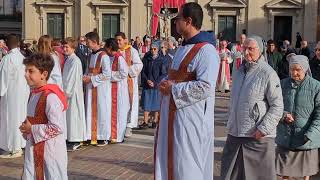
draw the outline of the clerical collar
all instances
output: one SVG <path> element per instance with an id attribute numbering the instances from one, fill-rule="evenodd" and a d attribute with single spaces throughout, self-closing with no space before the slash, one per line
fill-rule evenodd
<path id="1" fill-rule="evenodd" d="M 185 39 L 182 43 L 182 46 L 185 46 L 189 44 L 195 44 L 205 42 L 207 42 L 213 45 L 217 44 L 215 42 L 215 38 L 214 38 L 212 33 L 209 33 L 205 31 L 203 31 L 199 32 L 199 33 L 188 40 L 186 41 Z"/>

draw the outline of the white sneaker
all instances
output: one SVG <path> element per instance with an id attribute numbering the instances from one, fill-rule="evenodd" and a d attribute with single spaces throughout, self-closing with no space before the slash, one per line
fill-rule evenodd
<path id="1" fill-rule="evenodd" d="M 127 127 L 125 133 L 125 137 L 127 137 L 127 138 L 131 136 L 132 136 L 132 129 L 129 127 Z"/>
<path id="2" fill-rule="evenodd" d="M 15 158 L 21 157 L 23 155 L 23 151 L 21 150 L 17 150 L 19 151 L 7 152 L 6 152 L 0 155 L 0 158 L 6 159 Z"/>

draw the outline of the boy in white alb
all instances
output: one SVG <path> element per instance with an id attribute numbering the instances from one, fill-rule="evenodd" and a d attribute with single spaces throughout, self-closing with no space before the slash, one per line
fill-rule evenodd
<path id="1" fill-rule="evenodd" d="M 20 130 L 23 136 L 27 141 L 25 150 L 23 175 L 22 176 L 22 180 L 47 179 L 52 179 L 67 180 L 67 153 L 65 139 L 63 130 L 65 129 L 64 115 L 63 111 L 67 110 L 67 101 L 62 90 L 55 84 L 47 84 L 49 77 L 54 65 L 54 62 L 50 55 L 37 53 L 23 60 L 23 62 L 26 66 L 26 70 L 25 77 L 32 91 L 29 99 L 27 113 L 27 117 L 20 127 Z"/>
<path id="2" fill-rule="evenodd" d="M 63 43 L 63 49 L 65 54 L 67 58 L 65 63 L 62 76 L 64 92 L 68 99 L 68 109 L 66 114 L 67 130 L 68 151 L 73 151 L 79 149 L 81 141 L 86 141 L 86 131 L 85 112 L 83 91 L 82 74 L 83 76 L 82 69 L 82 65 L 80 60 L 75 53 L 75 49 L 77 45 L 76 39 L 71 38 L 67 38 Z"/>

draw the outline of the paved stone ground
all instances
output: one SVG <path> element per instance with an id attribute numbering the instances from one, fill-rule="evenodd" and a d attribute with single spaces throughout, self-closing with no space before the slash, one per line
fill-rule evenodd
<path id="1" fill-rule="evenodd" d="M 114 180 L 149 180 L 153 179 L 153 129 L 148 129 L 146 130 L 134 130 L 134 135 L 121 144 L 108 145 L 104 147 L 95 147 L 89 146 L 79 151 L 68 153 L 69 162 L 68 167 L 69 180 L 103 180 L 107 179 Z M 228 95 L 223 93 L 219 93 L 216 98 L 215 115 L 215 148 L 214 152 L 215 158 L 214 180 L 220 180 L 220 167 L 221 155 L 226 137 L 226 133 L 227 109 L 229 101 Z M 18 158 L 16 159 L 0 159 L 0 180 L 15 180 L 20 179 L 23 166 L 23 158 Z M 319 176 L 312 178 L 312 180 L 320 180 Z"/>
<path id="2" fill-rule="evenodd" d="M 134 135 L 125 141 L 125 143 L 119 144 L 108 145 L 104 147 L 93 147 L 89 146 L 79 151 L 68 153 L 69 162 L 68 167 L 69 180 L 100 180 L 104 179 L 125 180 L 129 179 L 136 180 L 144 180 L 153 179 L 153 129 L 148 129 L 146 130 L 134 130 Z M 216 129 L 215 133 L 218 139 L 216 142 L 218 146 L 215 150 L 216 159 L 215 164 L 215 176 L 218 178 L 220 170 L 220 162 L 219 164 L 225 134 L 224 125 L 225 127 L 226 112 L 226 108 L 228 101 L 227 97 L 219 96 L 221 97 L 217 97 L 216 116 Z M 0 180 L 7 180 L 20 179 L 23 167 L 23 158 L 18 158 L 16 159 L 0 159 Z"/>

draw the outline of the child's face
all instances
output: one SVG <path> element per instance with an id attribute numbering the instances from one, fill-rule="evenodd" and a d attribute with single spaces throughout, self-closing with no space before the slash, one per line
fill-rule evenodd
<path id="1" fill-rule="evenodd" d="M 48 73 L 49 72 L 45 71 L 41 73 L 39 69 L 38 69 L 33 65 L 27 65 L 25 71 L 25 77 L 29 86 L 32 88 L 37 88 L 42 86 L 47 83 L 45 82 L 47 81 L 46 78 L 48 77 Z"/>
<path id="2" fill-rule="evenodd" d="M 63 46 L 63 48 L 65 55 L 69 56 L 73 54 L 75 50 L 75 48 L 74 50 L 71 46 L 70 48 L 70 45 L 66 44 Z"/>

